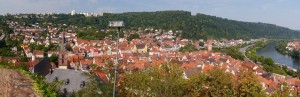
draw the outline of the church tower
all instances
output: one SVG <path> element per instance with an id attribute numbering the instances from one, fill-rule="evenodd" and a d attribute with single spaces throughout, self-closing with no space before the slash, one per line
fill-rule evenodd
<path id="1" fill-rule="evenodd" d="M 65 41 L 66 43 L 65 36 L 65 32 L 61 32 L 63 33 L 62 40 L 62 42 L 60 44 L 60 49 L 58 57 L 59 57 L 58 60 L 58 68 L 64 69 L 68 69 L 68 65 L 67 61 L 68 63 L 66 55 L 67 53 L 65 50 Z"/>

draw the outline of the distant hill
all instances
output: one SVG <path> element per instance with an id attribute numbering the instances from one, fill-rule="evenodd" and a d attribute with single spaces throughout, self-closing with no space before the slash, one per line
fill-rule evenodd
<path id="1" fill-rule="evenodd" d="M 288 39 L 300 37 L 300 33 L 294 30 L 287 28 L 278 26 L 271 24 L 261 23 L 245 22 L 233 20 L 202 14 L 191 15 L 191 12 L 185 11 L 158 11 L 156 12 L 138 12 L 116 13 L 106 13 L 99 17 L 87 17 L 78 14 L 73 16 L 69 14 L 57 14 L 43 18 L 37 18 L 31 14 L 29 14 L 31 18 L 16 19 L 12 19 L 12 17 L 4 17 L 5 19 L 14 20 L 21 22 L 31 23 L 42 22 L 40 23 L 51 22 L 55 24 L 62 24 L 75 25 L 81 27 L 91 26 L 95 28 L 107 28 L 108 22 L 111 20 L 123 20 L 127 29 L 148 28 L 160 29 L 171 30 L 182 30 L 183 32 L 180 37 L 191 39 L 210 38 L 219 38 L 236 39 L 243 38 L 241 39 L 260 38 L 288 38 Z M 47 25 L 43 26 L 47 28 Z"/>
<path id="2" fill-rule="evenodd" d="M 191 13 L 186 11 L 159 11 L 155 12 L 133 12 L 117 14 L 104 14 L 103 18 L 110 20 L 124 20 L 126 25 L 128 28 L 135 27 L 150 27 L 166 29 L 180 29 L 184 31 L 182 37 L 186 38 L 195 39 L 211 37 L 214 38 L 229 38 L 227 39 L 238 38 L 246 39 L 253 38 L 296 38 L 300 36 L 300 34 L 293 30 L 271 24 L 246 22 L 231 20 L 214 16 L 202 14 L 191 15 Z"/>

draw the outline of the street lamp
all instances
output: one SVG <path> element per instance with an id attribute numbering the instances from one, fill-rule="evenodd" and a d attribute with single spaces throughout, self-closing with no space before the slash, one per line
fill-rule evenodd
<path id="1" fill-rule="evenodd" d="M 117 48 L 116 61 L 114 65 L 114 74 L 115 72 L 114 77 L 114 82 L 113 93 L 113 97 L 115 97 L 116 89 L 117 76 L 118 70 L 118 61 L 119 47 L 118 48 L 119 44 L 119 37 L 120 29 L 125 26 L 124 25 L 123 21 L 109 21 L 109 27 L 118 28 L 117 42 L 116 46 L 117 44 Z"/>

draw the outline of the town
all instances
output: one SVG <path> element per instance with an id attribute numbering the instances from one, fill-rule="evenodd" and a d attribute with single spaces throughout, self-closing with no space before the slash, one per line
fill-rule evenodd
<path id="1" fill-rule="evenodd" d="M 122 75 L 133 72 L 146 70 L 145 68 L 153 66 L 159 66 L 166 63 L 175 63 L 184 70 L 182 78 L 189 79 L 188 76 L 194 72 L 207 72 L 216 68 L 220 68 L 233 75 L 238 76 L 241 70 L 246 70 L 250 71 L 259 76 L 258 79 L 264 91 L 271 96 L 282 83 L 286 83 L 290 86 L 292 91 L 299 92 L 300 80 L 297 78 L 293 78 L 288 76 L 264 71 L 262 66 L 252 62 L 235 59 L 221 52 L 214 52 L 212 48 L 221 48 L 241 45 L 246 44 L 252 44 L 259 41 L 264 41 L 268 40 L 264 38 L 258 39 L 252 39 L 248 41 L 245 41 L 241 39 L 234 40 L 220 39 L 219 40 L 213 39 L 201 39 L 197 40 L 185 39 L 177 36 L 183 31 L 179 30 L 169 30 L 148 28 L 144 29 L 123 29 L 119 32 L 113 28 L 102 29 L 94 32 L 98 33 L 102 32 L 105 36 L 101 39 L 96 40 L 82 39 L 77 31 L 75 26 L 63 24 L 56 24 L 60 27 L 51 27 L 53 26 L 42 27 L 42 23 L 27 24 L 27 26 L 14 21 L 4 21 L 13 31 L 13 33 L 0 35 L 0 40 L 4 40 L 17 41 L 18 44 L 11 47 L 9 52 L 13 53 L 17 55 L 12 57 L 6 56 L 1 56 L 0 61 L 8 61 L 12 66 L 26 65 L 30 71 L 46 77 L 46 81 L 50 82 L 54 80 L 65 80 L 65 84 L 61 90 L 66 93 L 70 93 L 73 91 L 79 90 L 89 80 L 85 77 L 81 76 L 81 72 L 91 72 L 97 75 L 101 82 L 106 83 L 111 82 L 113 76 L 108 72 L 117 62 L 119 71 L 125 72 L 117 75 L 120 80 Z M 200 50 L 192 51 L 185 51 L 183 48 L 188 46 L 192 46 Z M 123 33 L 122 37 L 118 38 L 113 35 L 106 35 L 113 32 Z M 287 47 L 298 46 L 293 43 L 289 43 Z M 72 86 L 73 87 L 68 87 L 69 82 Z M 88 27 L 85 29 L 93 29 Z M 54 24 L 50 22 L 47 24 Z M 117 85 L 121 84 L 120 81 Z"/>

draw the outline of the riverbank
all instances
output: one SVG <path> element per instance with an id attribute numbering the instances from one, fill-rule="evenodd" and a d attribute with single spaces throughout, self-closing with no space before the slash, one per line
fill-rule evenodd
<path id="1" fill-rule="evenodd" d="M 260 42 L 261 43 L 256 43 L 255 45 L 245 51 L 247 52 L 245 53 L 248 58 L 254 62 L 262 66 L 265 71 L 279 74 L 284 75 L 297 76 L 297 72 L 293 71 L 294 70 L 289 69 L 285 66 L 282 66 L 276 63 L 277 60 L 272 59 L 271 57 L 261 56 L 260 53 L 265 52 L 263 53 L 267 53 L 271 50 L 263 50 L 263 51 L 260 49 L 269 48 L 270 46 L 269 44 Z M 277 55 L 268 54 L 271 56 L 275 56 Z M 278 52 L 274 49 L 276 48 L 273 48 L 275 52 Z"/>
<path id="2" fill-rule="evenodd" d="M 287 67 L 291 68 L 296 69 L 300 68 L 300 60 L 299 58 L 295 58 L 288 55 L 286 55 L 281 53 L 275 49 L 275 45 L 273 44 L 268 45 L 267 47 L 260 49 L 257 50 L 257 55 L 266 57 L 271 58 L 277 63 L 281 65 L 287 66 Z"/>
<path id="3" fill-rule="evenodd" d="M 250 49 L 248 49 L 247 53 L 246 53 L 248 57 L 251 56 L 251 58 L 250 59 L 257 63 L 262 65 L 264 67 L 263 69 L 268 72 L 271 72 L 283 75 L 289 75 L 293 77 L 300 77 L 298 74 L 299 73 L 297 70 L 299 67 L 300 60 L 295 60 L 291 57 L 287 55 L 284 55 L 280 53 L 275 49 L 275 45 L 273 44 L 267 44 L 263 47 L 258 48 L 254 46 Z"/>
<path id="4" fill-rule="evenodd" d="M 293 58 L 300 58 L 300 51 L 298 50 L 294 50 L 290 51 L 286 48 L 288 43 L 288 41 L 279 41 L 281 42 L 276 42 L 276 46 L 275 47 L 278 52 L 284 55 L 287 55 Z"/>
<path id="5" fill-rule="evenodd" d="M 289 53 L 287 49 L 286 50 L 287 45 L 287 41 L 279 41 L 281 42 L 276 42 L 276 46 L 275 47 L 278 52 L 284 55 L 288 55 Z"/>

